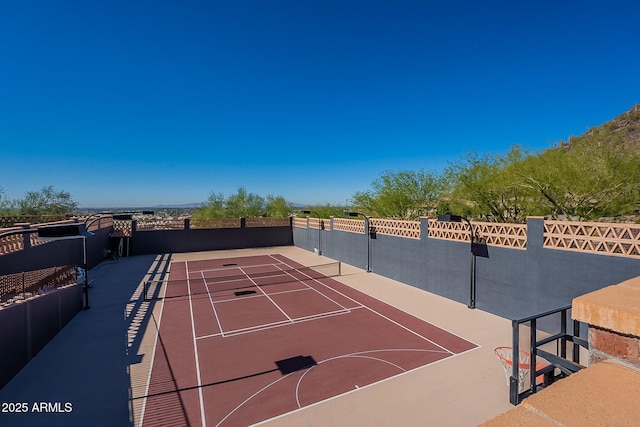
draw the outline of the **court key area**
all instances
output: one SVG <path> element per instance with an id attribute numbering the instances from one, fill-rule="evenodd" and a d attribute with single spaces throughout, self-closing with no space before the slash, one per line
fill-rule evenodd
<path id="1" fill-rule="evenodd" d="M 254 424 L 372 384 L 474 349 L 477 345 L 360 292 L 340 282 L 340 263 L 333 263 L 310 267 L 302 265 L 282 255 L 275 254 L 234 258 L 171 262 L 167 280 L 145 283 L 144 298 L 162 306 L 156 322 L 155 347 L 138 425 L 238 426 Z"/>

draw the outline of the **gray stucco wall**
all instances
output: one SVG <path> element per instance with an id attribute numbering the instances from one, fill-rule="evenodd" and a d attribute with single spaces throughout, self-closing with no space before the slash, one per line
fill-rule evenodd
<path id="1" fill-rule="evenodd" d="M 153 231 L 135 231 L 131 241 L 132 246 L 131 250 L 134 255 L 149 254 L 190 252 L 214 250 L 293 245 L 292 226 L 280 226 L 275 227 L 226 228 L 214 229 L 157 230 Z"/>
<path id="2" fill-rule="evenodd" d="M 640 275 L 640 259 L 620 256 L 594 254 L 543 248 L 543 219 L 532 218 L 527 222 L 528 234 L 527 249 L 523 250 L 485 245 L 486 254 L 476 257 L 477 308 L 511 319 L 524 317 L 571 303 L 574 297 Z M 470 243 L 427 238 L 428 220 L 422 219 L 420 240 L 379 234 L 373 235 L 370 241 L 371 270 L 376 273 L 465 304 L 469 304 L 470 272 Z M 323 230 L 321 236 L 323 255 L 363 268 L 367 266 L 367 235 L 333 230 L 329 231 Z M 296 246 L 310 250 L 318 247 L 318 229 L 293 227 L 293 239 Z"/>
<path id="3" fill-rule="evenodd" d="M 2 363 L 2 369 L 0 369 L 0 389 L 58 333 L 82 308 L 82 286 L 76 284 L 61 288 L 55 289 L 44 294 L 27 300 L 23 303 L 11 305 L 0 310 L 0 324 L 4 326 L 0 330 L 0 359 Z"/>
<path id="4" fill-rule="evenodd" d="M 0 275 L 10 274 L 47 268 L 55 266 L 72 265 L 83 266 L 83 244 L 82 239 L 60 240 L 37 245 L 32 247 L 29 241 L 29 235 L 25 235 L 24 250 L 17 251 L 9 254 L 0 255 Z M 87 259 L 88 265 L 91 269 L 104 260 L 104 250 L 109 247 L 109 232 L 113 229 L 109 227 L 93 231 L 95 235 L 86 239 Z"/>

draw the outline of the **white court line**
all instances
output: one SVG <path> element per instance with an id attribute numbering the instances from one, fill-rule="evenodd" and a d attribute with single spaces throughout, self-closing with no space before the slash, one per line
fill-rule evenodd
<path id="1" fill-rule="evenodd" d="M 284 413 L 259 422 L 252 425 L 252 427 L 258 427 L 286 417 L 292 414 L 301 412 L 305 410 L 322 404 L 326 402 L 338 399 L 351 394 L 359 392 L 362 390 L 373 387 L 379 384 L 387 382 L 395 378 L 411 374 L 415 371 L 437 364 L 442 363 L 461 356 L 469 352 L 477 350 L 480 346 L 466 351 L 448 356 L 425 365 L 419 366 L 410 370 L 401 373 L 372 383 L 328 398 L 311 404 L 299 409 Z M 427 385 L 423 381 L 416 379 L 417 382 L 428 389 L 450 406 L 454 405 L 431 387 Z M 277 382 L 276 380 L 243 402 L 236 410 L 258 394 Z M 370 350 L 352 354 L 357 354 L 371 352 L 380 352 L 386 350 Z M 420 349 L 417 351 L 428 351 L 435 352 L 435 350 Z M 472 418 L 465 414 L 469 418 L 476 423 Z M 287 377 L 281 377 L 279 381 Z M 390 349 L 387 351 L 392 351 L 395 349 Z M 412 349 L 403 349 L 410 351 Z M 230 413 L 227 417 L 231 415 Z"/>
<path id="2" fill-rule="evenodd" d="M 206 420 L 204 408 L 204 402 L 202 390 L 202 384 L 200 370 L 199 359 L 198 352 L 194 318 L 190 285 L 190 281 L 187 276 L 187 281 L 189 297 L 189 302 L 191 321 L 192 335 L 193 339 L 195 364 L 197 377 L 197 385 L 200 403 L 200 407 L 201 417 L 202 426 L 206 426 Z M 185 261 L 185 265 L 188 272 L 188 261 Z"/>
<path id="3" fill-rule="evenodd" d="M 316 279 L 310 277 L 311 281 L 312 280 L 332 290 L 354 302 L 358 304 L 364 305 L 367 309 L 390 322 L 395 324 L 405 330 L 423 339 L 424 340 L 433 344 L 452 354 L 454 354 L 453 352 L 439 344 L 426 337 L 395 321 L 371 308 L 363 304 L 333 288 L 328 285 L 323 283 Z M 292 268 L 294 268 L 285 262 L 280 261 L 284 264 Z M 274 259 L 278 259 L 270 255 L 268 255 Z M 417 318 L 415 318 L 423 322 L 425 321 Z M 458 338 L 465 339 L 460 337 Z M 388 305 L 390 304 L 384 303 Z"/>
<path id="4" fill-rule="evenodd" d="M 271 299 L 267 293 L 265 293 L 263 289 L 244 271 L 242 267 L 238 267 L 247 277 L 271 302 L 290 322 L 292 322 L 292 320 L 290 316 L 280 307 L 279 307 L 277 303 Z"/>
<path id="5" fill-rule="evenodd" d="M 211 280 L 213 284 L 221 284 L 226 283 L 241 282 L 247 280 L 246 273 L 243 275 L 223 276 L 205 277 L 204 271 L 200 271 L 200 273 L 203 278 Z M 264 275 L 253 277 L 257 279 L 268 278 L 286 276 L 286 275 L 279 272 L 268 272 L 266 273 L 260 273 Z M 230 277 L 236 277 L 232 279 L 222 280 L 215 281 L 217 279 L 222 279 Z M 195 271 L 194 274 L 198 274 Z M 258 274 L 257 272 L 253 274 Z"/>
<path id="6" fill-rule="evenodd" d="M 400 373 L 407 372 L 407 370 L 396 364 L 387 360 L 370 356 L 365 356 L 361 354 L 352 354 L 350 355 L 344 355 L 324 360 L 316 365 L 306 369 L 304 373 L 300 377 L 297 382 L 296 386 L 295 391 L 296 402 L 299 409 L 302 408 L 299 398 L 299 388 L 302 381 L 307 374 L 316 366 L 318 366 L 323 363 L 342 358 L 348 358 L 350 357 L 367 359 L 377 361 L 388 364 L 398 369 Z M 358 389 L 360 387 L 356 386 Z"/>
<path id="7" fill-rule="evenodd" d="M 259 422 L 251 425 L 254 426 L 259 426 L 270 422 L 318 405 L 328 401 L 334 400 L 359 391 L 391 380 L 397 377 L 408 375 L 422 368 L 459 356 L 460 355 L 451 355 L 427 364 L 408 370 L 398 367 L 402 372 L 391 376 L 340 394 L 319 401 L 303 407 Z M 336 356 L 320 361 L 316 365 L 306 369 L 304 374 L 315 367 L 327 362 L 341 358 L 356 357 L 375 359 L 369 356 L 363 356 L 368 353 L 374 353 L 400 351 L 437 352 L 436 350 L 418 349 L 390 349 L 369 350 Z M 229 417 L 252 399 L 270 387 L 287 378 L 302 371 L 298 371 L 286 375 L 265 386 L 246 399 L 223 418 L 217 425 L 218 426 L 224 422 Z M 397 366 L 391 362 L 385 361 L 388 363 Z"/>
<path id="8" fill-rule="evenodd" d="M 252 333 L 277 328 L 284 326 L 290 326 L 294 324 L 318 320 L 331 317 L 349 314 L 352 312 L 350 311 L 339 310 L 334 312 L 324 313 L 298 318 L 294 318 L 292 322 L 286 321 L 276 322 L 269 324 L 262 325 L 245 328 L 232 331 L 227 331 L 225 337 L 229 337 Z M 211 334 L 198 337 L 197 339 L 202 339 L 222 336 L 218 333 L 216 334 Z M 367 307 L 362 306 L 352 308 L 351 310 Z"/>
<path id="9" fill-rule="evenodd" d="M 348 308 L 344 307 L 344 306 L 318 290 L 308 285 L 308 284 L 292 275 L 292 274 L 286 271 L 281 269 L 282 271 L 291 277 L 298 282 L 302 283 L 303 285 L 319 294 L 333 303 L 345 310 L 349 310 Z M 300 272 L 308 277 L 311 277 L 305 273 Z"/>
<path id="10" fill-rule="evenodd" d="M 142 427 L 147 403 L 150 385 L 153 366 L 157 349 L 157 342 L 158 344 L 160 325 L 161 321 L 164 307 L 164 303 L 163 302 L 160 308 L 160 313 L 158 317 L 158 321 L 156 323 L 156 332 L 154 340 L 153 351 L 151 357 L 145 390 L 142 406 L 138 423 L 139 427 Z M 164 256 L 159 255 L 151 266 L 149 270 L 156 268 L 158 264 L 162 263 L 162 259 Z M 167 289 L 165 285 L 163 292 L 163 298 Z M 153 315 L 151 317 L 153 320 Z"/>
<path id="11" fill-rule="evenodd" d="M 201 271 L 201 273 L 208 295 L 218 326 L 219 326 L 220 333 L 224 338 L 224 331 L 221 325 L 221 323 L 213 300 L 211 296 L 211 292 L 210 292 L 206 279 L 205 280 L 204 275 Z"/>
<path id="12" fill-rule="evenodd" d="M 255 295 L 244 295 L 241 297 L 236 297 L 228 299 L 221 300 L 215 301 L 215 303 L 238 302 L 249 299 L 260 298 L 264 298 L 265 295 L 257 294 Z M 305 292 L 311 289 L 303 288 L 305 289 L 293 289 L 284 291 L 276 292 L 269 293 L 269 295 L 278 295 L 290 293 L 301 292 Z"/>
<path id="13" fill-rule="evenodd" d="M 266 264 L 261 264 L 249 265 L 241 266 L 239 265 L 222 267 L 220 268 L 211 268 L 207 269 L 195 270 L 196 274 L 198 271 L 205 272 L 214 271 L 218 271 L 235 270 L 242 267 L 245 268 L 263 267 L 268 266 L 274 266 L 274 264 L 272 263 L 268 263 Z M 283 262 L 279 262 L 277 263 L 281 263 Z"/>

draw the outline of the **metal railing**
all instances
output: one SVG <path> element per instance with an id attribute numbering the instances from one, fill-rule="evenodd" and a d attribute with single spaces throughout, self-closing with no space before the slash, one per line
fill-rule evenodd
<path id="1" fill-rule="evenodd" d="M 520 328 L 529 327 L 528 344 L 525 339 L 523 344 L 528 346 L 530 351 L 528 387 L 521 392 L 519 357 L 513 356 L 512 371 L 509 380 L 509 398 L 511 404 L 516 405 L 520 403 L 522 399 L 536 392 L 549 385 L 558 379 L 563 378 L 584 368 L 580 363 L 582 348 L 588 349 L 588 341 L 580 335 L 586 333 L 586 327 L 581 330 L 581 322 L 570 318 L 571 304 L 562 307 L 512 321 L 512 354 L 519 355 L 521 351 L 521 339 Z M 554 323 L 559 324 L 559 330 L 553 327 Z M 555 343 L 555 351 L 551 350 Z"/>
<path id="2" fill-rule="evenodd" d="M 0 276 L 0 305 L 5 306 L 13 304 L 56 288 L 77 282 L 77 270 L 76 266 L 62 266 L 19 273 Z"/>

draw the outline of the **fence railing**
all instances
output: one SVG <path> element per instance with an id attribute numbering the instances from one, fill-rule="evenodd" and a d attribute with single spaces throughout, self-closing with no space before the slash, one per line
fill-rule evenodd
<path id="1" fill-rule="evenodd" d="M 6 306 L 29 298 L 36 295 L 41 294 L 49 290 L 77 282 L 77 270 L 75 266 L 62 266 L 19 273 L 0 276 L 0 305 Z"/>
<path id="2" fill-rule="evenodd" d="M 586 358 L 587 340 L 584 336 L 587 330 L 581 330 L 581 322 L 571 319 L 571 304 L 521 319 L 512 320 L 512 337 L 511 358 L 504 366 L 512 371 L 508 373 L 509 387 L 509 399 L 511 404 L 518 405 L 524 397 L 537 392 L 557 380 L 583 369 L 584 365 L 580 364 L 582 356 Z"/>

